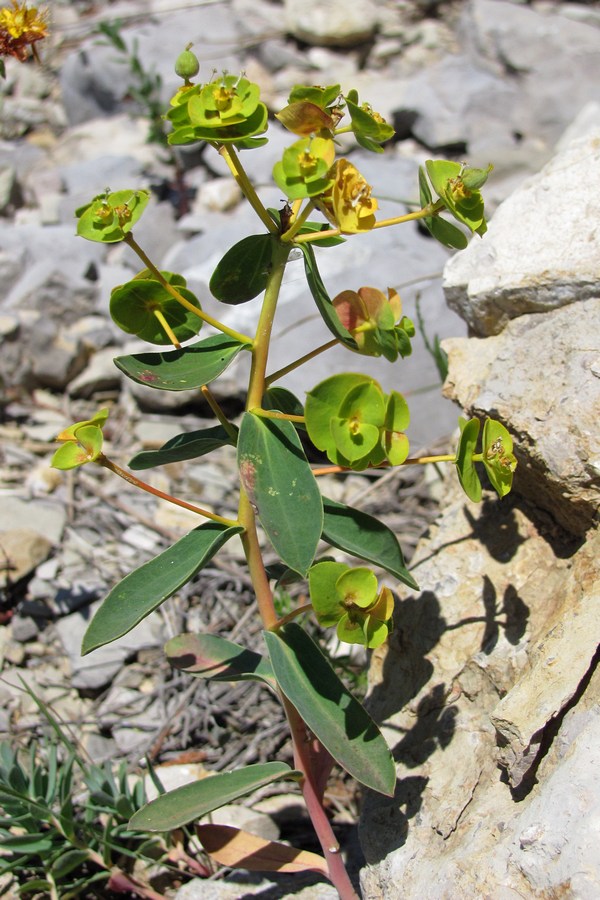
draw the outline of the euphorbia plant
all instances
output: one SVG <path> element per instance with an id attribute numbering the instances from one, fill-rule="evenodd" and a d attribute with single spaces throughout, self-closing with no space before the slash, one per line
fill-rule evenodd
<path id="1" fill-rule="evenodd" d="M 117 325 L 155 345 L 172 345 L 175 349 L 117 357 L 116 364 L 130 379 L 158 390 L 201 389 L 217 419 L 213 427 L 173 438 L 160 449 L 136 454 L 124 471 L 102 452 L 102 430 L 108 411 L 63 430 L 53 464 L 66 470 L 91 461 L 162 497 L 166 496 L 139 479 L 134 471 L 200 457 L 223 445 L 236 448 L 240 501 L 235 519 L 168 497 L 207 520 L 115 586 L 98 610 L 84 637 L 84 655 L 122 636 L 196 575 L 230 538 L 240 534 L 264 630 L 266 653 L 262 656 L 215 634 L 184 634 L 169 641 L 165 649 L 171 664 L 201 679 L 257 680 L 280 698 L 291 729 L 295 768 L 277 760 L 217 775 L 163 795 L 133 816 L 132 826 L 165 832 L 197 819 L 275 779 L 298 780 L 322 848 L 322 856 L 259 839 L 238 830 L 203 824 L 197 830 L 205 849 L 224 865 L 265 870 L 315 870 L 328 876 L 344 899 L 356 896 L 322 803 L 326 781 L 335 762 L 371 790 L 393 796 L 396 774 L 392 756 L 377 726 L 341 681 L 323 651 L 298 621 L 312 613 L 322 627 L 334 627 L 340 640 L 373 648 L 385 641 L 390 630 L 394 600 L 390 587 L 380 584 L 369 564 L 417 590 L 393 531 L 371 516 L 321 495 L 317 479 L 324 472 L 349 472 L 437 460 L 454 461 L 468 497 L 481 499 L 481 486 L 474 464 L 481 461 L 500 497 L 510 489 L 515 463 L 510 436 L 500 422 L 486 421 L 482 449 L 478 453 L 479 420 L 463 421 L 458 451 L 443 457 L 411 459 L 406 434 L 410 410 L 400 391 L 385 393 L 375 379 L 359 371 L 337 374 L 307 388 L 306 404 L 275 383 L 286 374 L 340 343 L 358 360 L 361 353 L 394 362 L 411 353 L 412 323 L 403 315 L 399 295 L 389 286 L 348 286 L 332 299 L 319 275 L 314 246 L 332 247 L 346 236 L 419 219 L 446 245 L 459 248 L 467 242 L 463 231 L 441 215 L 447 213 L 473 233 L 486 229 L 480 189 L 488 173 L 445 160 L 429 161 L 420 174 L 421 208 L 392 219 L 377 219 L 378 204 L 371 187 L 351 161 L 337 156 L 337 135 L 352 132 L 361 146 L 377 153 L 394 130 L 352 91 L 343 96 L 338 86 L 295 86 L 279 119 L 296 137 L 274 168 L 273 179 L 288 199 L 278 211 L 264 208 L 236 151 L 266 143 L 267 112 L 255 83 L 226 74 L 205 84 L 191 82 L 198 68 L 188 47 L 175 68 L 185 82 L 171 102 L 172 145 L 204 140 L 223 157 L 258 217 L 257 231 L 228 249 L 212 274 L 210 290 L 224 304 L 237 305 L 263 294 L 255 335 L 240 334 L 204 312 L 180 275 L 159 270 L 137 243 L 132 232 L 149 199 L 142 190 L 106 191 L 78 211 L 80 236 L 105 243 L 124 241 L 139 256 L 144 268 L 131 281 L 112 290 L 110 310 Z M 303 252 L 308 300 L 313 299 L 329 334 L 322 344 L 275 373 L 268 368 L 271 333 L 286 264 L 294 247 Z M 228 419 L 209 386 L 243 352 L 251 356 L 246 407 L 239 426 Z M 280 561 L 279 573 L 308 581 L 310 602 L 279 619 L 274 601 L 274 569 L 266 568 L 261 530 Z M 306 459 L 299 431 L 326 455 L 332 465 L 313 467 Z M 357 559 L 357 566 L 323 557 L 322 542 Z M 217 332 L 188 344 L 206 322 Z"/>

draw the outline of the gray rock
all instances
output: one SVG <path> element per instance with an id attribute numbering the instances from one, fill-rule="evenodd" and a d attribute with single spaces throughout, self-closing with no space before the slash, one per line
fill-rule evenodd
<path id="1" fill-rule="evenodd" d="M 597 425 L 600 408 L 599 371 L 600 299 L 589 299 L 544 315 L 528 315 L 514 321 L 499 335 L 477 340 L 453 339 L 443 343 L 449 355 L 450 370 L 444 393 L 457 401 L 471 414 L 495 416 L 508 425 L 515 437 L 515 451 L 520 463 L 515 476 L 515 490 L 537 507 L 548 511 L 551 517 L 572 534 L 583 535 L 596 519 L 600 502 L 600 442 Z"/>
<path id="2" fill-rule="evenodd" d="M 50 345 L 41 346 L 36 333 L 32 348 L 31 377 L 36 386 L 46 387 L 57 390 L 64 390 L 74 377 L 83 371 L 87 362 L 88 354 L 82 342 L 67 335 L 58 334 Z"/>
<path id="3" fill-rule="evenodd" d="M 494 74 L 473 64 L 466 56 L 457 55 L 443 58 L 406 81 L 395 110 L 395 119 L 412 118 L 411 134 L 429 148 L 444 152 L 444 148 L 469 148 L 480 139 L 481 134 L 488 136 L 491 129 L 498 137 L 506 133 L 506 122 L 510 117 L 518 92 L 516 86 Z"/>
<path id="4" fill-rule="evenodd" d="M 463 317 L 475 335 L 498 334 L 509 320 L 527 313 L 543 312 L 600 294 L 597 243 L 594 224 L 600 216 L 600 130 L 595 130 L 586 137 L 576 141 L 550 161 L 539 174 L 531 178 L 497 209 L 483 238 L 474 237 L 466 250 L 455 256 L 444 269 L 444 289 L 448 304 Z"/>
<path id="5" fill-rule="evenodd" d="M 57 545 L 61 539 L 66 520 L 66 511 L 62 503 L 52 501 L 33 499 L 24 499 L 17 496 L 7 495 L 2 498 L 0 506 L 0 532 L 12 529 L 29 529 L 46 539 L 53 545 Z"/>
<path id="6" fill-rule="evenodd" d="M 116 367 L 113 362 L 117 349 L 110 347 L 93 354 L 88 364 L 78 376 L 70 381 L 68 388 L 69 395 L 76 398 L 89 398 L 98 392 L 118 390 L 124 376 Z"/>
<path id="7" fill-rule="evenodd" d="M 11 628 L 13 640 L 20 643 L 24 643 L 36 639 L 40 630 L 34 618 L 17 613 L 12 619 L 11 624 Z"/>
<path id="8" fill-rule="evenodd" d="M 51 542 L 37 532 L 29 528 L 13 528 L 0 531 L 0 588 L 16 583 L 21 579 L 32 573 L 38 565 L 47 559 L 52 546 Z"/>
<path id="9" fill-rule="evenodd" d="M 549 4 L 541 8 L 511 4 L 497 0 L 474 0 L 466 9 L 464 28 L 476 56 L 487 65 L 504 75 L 508 75 L 518 88 L 518 96 L 509 119 L 512 128 L 525 135 L 538 135 L 550 150 L 572 118 L 587 102 L 598 99 L 595 87 L 600 76 L 600 55 L 598 51 L 598 28 L 582 21 L 575 21 L 562 13 L 572 4 Z M 561 90 L 556 90 L 556 84 L 561 84 Z"/>
<path id="10" fill-rule="evenodd" d="M 111 682 L 122 666 L 125 660 L 131 658 L 139 650 L 145 647 L 154 647 L 160 645 L 164 639 L 161 619 L 156 615 L 146 618 L 127 634 L 113 642 L 97 649 L 85 657 L 80 654 L 81 642 L 93 615 L 100 603 L 93 605 L 83 612 L 75 612 L 57 621 L 55 625 L 57 632 L 71 665 L 71 673 L 70 684 L 77 689 L 97 689 Z"/>
<path id="11" fill-rule="evenodd" d="M 343 0 L 284 0 L 285 18 L 286 29 L 295 37 L 307 43 L 325 46 L 351 47 L 369 40 L 374 35 L 378 20 L 377 5 L 369 0 L 356 0 L 350 5 Z"/>

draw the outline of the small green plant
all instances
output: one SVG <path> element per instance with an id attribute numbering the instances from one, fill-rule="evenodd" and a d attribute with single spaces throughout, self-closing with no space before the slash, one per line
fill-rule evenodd
<path id="1" fill-rule="evenodd" d="M 195 677 L 228 681 L 256 680 L 280 699 L 288 719 L 294 750 L 294 768 L 277 761 L 236 769 L 166 793 L 134 813 L 129 827 L 164 833 L 200 819 L 213 810 L 277 779 L 298 781 L 322 848 L 322 856 L 259 839 L 242 831 L 202 823 L 196 828 L 206 851 L 225 866 L 285 871 L 311 869 L 329 877 L 343 899 L 356 897 L 323 805 L 324 786 L 335 762 L 368 788 L 392 797 L 396 779 L 395 763 L 377 726 L 340 679 L 329 660 L 299 620 L 312 613 L 321 626 L 335 628 L 339 640 L 372 648 L 384 642 L 391 628 L 394 596 L 369 567 L 373 566 L 412 589 L 417 589 L 394 532 L 372 516 L 322 495 L 318 475 L 441 461 L 452 462 L 470 499 L 482 498 L 476 464 L 482 464 L 500 497 L 509 491 L 516 462 L 509 434 L 501 423 L 487 419 L 478 452 L 480 421 L 462 422 L 458 450 L 445 456 L 410 458 L 408 437 L 409 407 L 400 391 L 385 393 L 375 379 L 358 371 L 336 374 L 313 386 L 308 379 L 306 403 L 276 385 L 283 376 L 339 344 L 358 362 L 363 354 L 394 363 L 410 354 L 414 324 L 403 315 L 399 296 L 392 287 L 350 286 L 331 299 L 319 271 L 315 246 L 329 249 L 350 236 L 421 219 L 436 238 L 449 247 L 465 247 L 465 230 L 482 235 L 486 227 L 481 189 L 489 172 L 442 160 L 429 160 L 419 175 L 421 208 L 394 218 L 377 219 L 378 203 L 370 185 L 350 161 L 338 155 L 337 136 L 351 132 L 362 147 L 378 153 L 394 131 L 354 90 L 342 95 L 339 85 L 295 87 L 278 119 L 296 136 L 274 167 L 273 178 L 287 199 L 280 210 L 264 208 L 237 152 L 262 146 L 269 119 L 257 85 L 226 73 L 205 83 L 192 83 L 197 67 L 188 48 L 175 66 L 185 81 L 171 101 L 169 143 L 174 146 L 204 141 L 222 156 L 258 218 L 257 231 L 225 251 L 210 280 L 211 293 L 222 303 L 235 306 L 263 295 L 256 333 L 242 334 L 204 312 L 180 275 L 160 271 L 134 239 L 134 228 L 149 199 L 143 190 L 106 191 L 77 211 L 79 236 L 102 243 L 125 242 L 144 265 L 137 277 L 112 291 L 110 310 L 116 323 L 161 349 L 116 358 L 115 363 L 128 378 L 157 390 L 201 389 L 215 416 L 215 426 L 173 438 L 160 449 L 136 454 L 125 471 L 103 452 L 103 429 L 109 410 L 64 429 L 52 464 L 65 470 L 93 462 L 160 498 L 167 496 L 140 479 L 134 472 L 176 461 L 197 459 L 217 448 L 230 447 L 239 475 L 239 504 L 236 517 L 226 517 L 173 497 L 165 497 L 207 520 L 115 586 L 96 613 L 83 639 L 84 655 L 124 635 L 195 576 L 233 535 L 240 535 L 264 630 L 266 654 L 259 654 L 214 634 L 183 634 L 167 642 L 166 652 L 171 664 Z M 324 343 L 277 371 L 268 371 L 271 334 L 284 273 L 292 249 L 302 254 L 308 294 L 323 319 Z M 239 423 L 230 422 L 209 387 L 240 354 L 249 354 L 251 362 L 245 411 Z M 290 577 L 307 581 L 311 603 L 280 611 L 274 600 Z M 329 459 L 329 465 L 311 466 L 304 454 L 300 431 Z M 322 542 L 361 561 L 355 566 L 322 557 Z M 214 332 L 199 341 L 194 338 L 208 324 Z M 262 549 L 259 527 L 269 543 Z"/>
<path id="2" fill-rule="evenodd" d="M 103 895 L 105 890 L 130 893 L 149 900 L 164 900 L 163 896 L 139 879 L 134 871 L 135 860 L 144 860 L 150 866 L 158 863 L 176 870 L 176 862 L 185 863 L 188 872 L 207 875 L 209 870 L 185 851 L 186 837 L 183 831 L 174 836 L 149 834 L 142 829 L 129 827 L 128 822 L 147 802 L 144 779 L 129 777 L 125 762 L 114 772 L 109 762 L 101 766 L 89 761 L 77 747 L 50 710 L 25 686 L 51 727 L 54 737 L 30 741 L 28 751 L 20 751 L 8 742 L 0 742 L 0 875 L 13 877 L 19 895 L 65 900 L 82 896 Z M 163 790 L 156 776 L 152 773 L 158 788 Z"/>

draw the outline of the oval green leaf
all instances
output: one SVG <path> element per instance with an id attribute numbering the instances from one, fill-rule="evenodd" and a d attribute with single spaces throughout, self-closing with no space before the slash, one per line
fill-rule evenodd
<path id="1" fill-rule="evenodd" d="M 110 301 L 110 314 L 116 325 L 128 334 L 133 334 L 150 343 L 161 345 L 172 344 L 171 340 L 156 314 L 162 316 L 179 341 L 183 342 L 197 335 L 203 323 L 202 319 L 180 304 L 165 288 L 159 281 L 147 277 L 137 276 L 129 282 L 112 289 Z M 183 298 L 199 310 L 200 305 L 195 295 L 181 284 L 181 277 L 168 272 L 162 272 L 168 282 L 172 283 Z"/>
<path id="2" fill-rule="evenodd" d="M 214 555 L 226 541 L 243 530 L 240 526 L 227 526 L 214 522 L 208 522 L 191 531 L 172 546 L 128 575 L 113 588 L 95 614 L 83 638 L 81 654 L 84 655 L 126 634 L 197 573 Z"/>
<path id="3" fill-rule="evenodd" d="M 136 830 L 156 832 L 166 832 L 183 826 L 270 783 L 285 778 L 299 779 L 303 776 L 283 762 L 270 762 L 250 766 L 230 772 L 216 774 L 180 787 L 162 795 L 147 804 L 134 814 L 129 823 L 129 827 Z"/>
<path id="4" fill-rule="evenodd" d="M 268 537 L 283 562 L 291 569 L 305 575 L 313 560 L 320 539 L 323 522 L 323 510 L 320 492 L 294 427 L 289 421 L 264 418 L 249 412 L 243 416 L 238 441 L 238 466 L 242 483 Z"/>
<path id="5" fill-rule="evenodd" d="M 362 511 L 323 497 L 324 521 L 322 536 L 327 543 L 343 551 L 384 569 L 409 587 L 418 590 L 418 585 L 406 568 L 401 548 L 395 535 L 384 523 Z"/>
<path id="6" fill-rule="evenodd" d="M 198 458 L 226 445 L 233 445 L 233 439 L 221 424 L 206 429 L 180 434 L 170 439 L 159 450 L 140 451 L 129 462 L 129 468 L 137 471 L 181 461 Z"/>
<path id="7" fill-rule="evenodd" d="M 202 341 L 178 350 L 158 352 L 148 352 L 114 358 L 115 364 L 121 371 L 135 382 L 157 389 L 177 391 L 195 389 L 211 382 L 225 371 L 241 350 L 250 348 L 250 344 L 242 343 L 224 335 L 214 335 Z"/>
<path id="8" fill-rule="evenodd" d="M 196 677 L 225 681 L 253 680 L 263 682 L 276 691 L 276 684 L 270 664 L 262 655 L 245 648 L 217 635 L 211 634 L 183 634 L 170 639 L 165 646 L 165 652 L 168 660 L 171 665 Z"/>
<path id="9" fill-rule="evenodd" d="M 249 301 L 264 291 L 270 274 L 273 251 L 273 238 L 268 234 L 259 234 L 246 237 L 229 249 L 218 264 L 210 280 L 209 287 L 214 297 L 226 304 L 235 305 Z"/>
<path id="10" fill-rule="evenodd" d="M 377 726 L 363 707 L 345 687 L 319 648 L 299 625 L 290 623 L 277 633 L 265 632 L 265 638 L 275 676 L 282 691 L 298 711 L 306 724 L 336 761 L 359 782 L 387 796 L 393 796 L 396 777 L 395 765 L 389 749 Z"/>

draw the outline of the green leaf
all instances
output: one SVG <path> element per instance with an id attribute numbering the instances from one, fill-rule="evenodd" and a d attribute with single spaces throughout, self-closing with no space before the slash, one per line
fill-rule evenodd
<path id="1" fill-rule="evenodd" d="M 197 343 L 178 350 L 159 352 L 146 352 L 129 356 L 116 357 L 114 361 L 116 366 L 134 381 L 152 388 L 175 391 L 194 389 L 211 382 L 225 371 L 241 350 L 250 348 L 250 344 L 242 343 L 224 335 L 215 335 Z"/>
<path id="2" fill-rule="evenodd" d="M 165 646 L 165 652 L 169 662 L 172 666 L 194 676 L 223 681 L 253 680 L 263 682 L 276 691 L 276 685 L 270 663 L 261 655 L 245 648 L 217 635 L 209 634 L 183 634 L 170 639 Z"/>
<path id="3" fill-rule="evenodd" d="M 170 345 L 171 340 L 155 313 L 156 310 L 163 316 L 178 340 L 182 342 L 196 336 L 203 324 L 202 319 L 178 302 L 165 288 L 161 283 L 142 272 L 126 284 L 115 287 L 111 292 L 110 305 L 110 314 L 114 322 L 126 333 L 135 335 L 148 342 L 160 345 Z M 174 286 L 181 296 L 196 308 L 200 310 L 200 304 L 194 294 L 185 287 L 185 279 L 170 272 L 163 272 L 166 281 Z"/>
<path id="4" fill-rule="evenodd" d="M 208 522 L 191 531 L 172 546 L 128 575 L 111 591 L 95 614 L 83 638 L 82 656 L 126 634 L 197 573 L 214 555 L 226 541 L 243 530 L 240 526 L 227 526 L 214 522 Z"/>
<path id="5" fill-rule="evenodd" d="M 411 588 L 418 590 L 417 584 L 406 568 L 401 548 L 395 535 L 386 525 L 377 519 L 359 510 L 323 497 L 324 514 L 323 539 L 332 546 L 384 569 Z"/>
<path id="6" fill-rule="evenodd" d="M 38 854 L 45 855 L 54 848 L 52 838 L 41 832 L 36 834 L 29 834 L 15 835 L 11 834 L 2 836 L 2 846 L 3 850 L 9 850 L 14 853 L 22 852 L 29 854 Z"/>
<path id="7" fill-rule="evenodd" d="M 459 421 L 461 433 L 455 459 L 459 481 L 465 493 L 472 501 L 477 502 L 481 500 L 482 492 L 481 483 L 477 474 L 473 460 L 473 456 L 475 452 L 480 429 L 480 422 L 476 417 L 466 422 L 462 417 Z"/>
<path id="8" fill-rule="evenodd" d="M 283 692 L 296 708 L 306 724 L 336 761 L 360 783 L 389 796 L 393 796 L 396 777 L 395 767 L 389 748 L 376 725 L 364 708 L 345 687 L 319 648 L 300 626 L 290 622 L 277 633 L 265 632 L 265 638 L 276 679 Z"/>
<path id="9" fill-rule="evenodd" d="M 232 438 L 222 425 L 218 425 L 206 429 L 180 434 L 170 439 L 159 450 L 140 451 L 129 462 L 129 468 L 136 471 L 167 464 L 201 457 L 223 446 L 234 445 Z"/>
<path id="10" fill-rule="evenodd" d="M 63 878 L 82 865 L 89 859 L 89 854 L 87 850 L 81 850 L 73 849 L 64 853 L 54 860 L 50 870 L 55 879 L 59 879 Z"/>
<path id="11" fill-rule="evenodd" d="M 321 278 L 317 265 L 314 251 L 310 244 L 302 241 L 299 245 L 304 257 L 305 272 L 309 289 L 325 324 L 331 333 L 350 349 L 357 350 L 356 342 L 349 332 L 341 323 Z"/>
<path id="12" fill-rule="evenodd" d="M 235 305 L 249 301 L 264 291 L 270 274 L 273 249 L 273 237 L 267 233 L 245 237 L 227 251 L 217 266 L 210 280 L 209 286 L 212 294 L 223 303 Z"/>
<path id="13" fill-rule="evenodd" d="M 216 774 L 178 788 L 162 795 L 149 803 L 133 815 L 129 823 L 129 827 L 136 830 L 156 832 L 166 832 L 185 825 L 272 782 L 285 778 L 300 779 L 302 774 L 293 770 L 287 764 L 280 762 L 270 762 L 250 766 L 229 772 Z"/>
<path id="14" fill-rule="evenodd" d="M 238 443 L 238 465 L 241 480 L 251 502 L 257 510 L 261 524 L 282 561 L 288 566 L 301 574 L 306 574 L 313 560 L 322 530 L 323 512 L 320 492 L 294 427 L 289 421 L 263 418 L 250 412 L 245 414 L 241 424 Z"/>
<path id="15" fill-rule="evenodd" d="M 285 388 L 276 386 L 267 389 L 262 398 L 262 408 L 266 410 L 270 410 L 282 412 L 288 415 L 292 415 L 303 416 L 304 410 L 300 401 L 292 392 Z M 296 427 L 305 428 L 301 423 L 294 423 Z"/>

